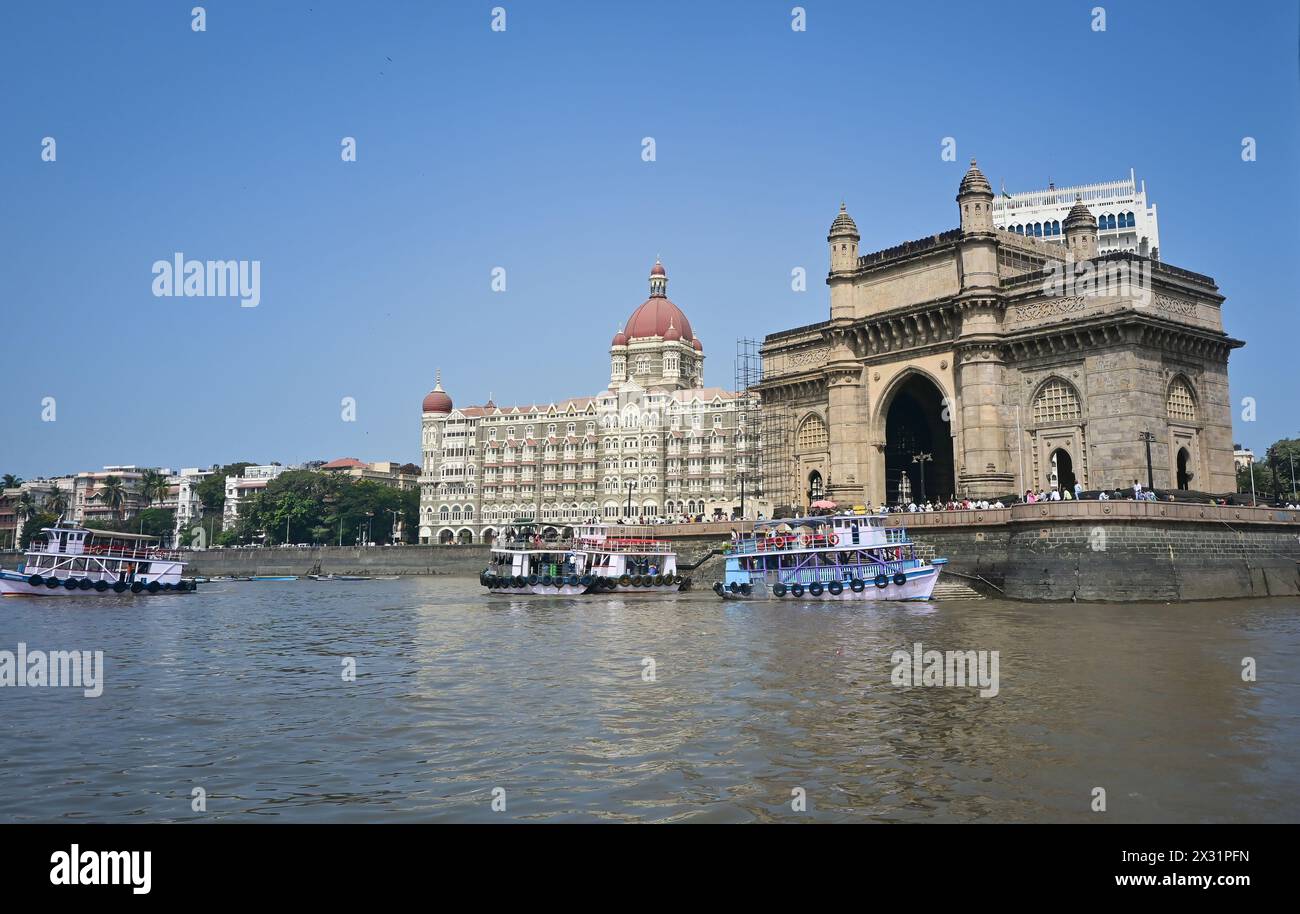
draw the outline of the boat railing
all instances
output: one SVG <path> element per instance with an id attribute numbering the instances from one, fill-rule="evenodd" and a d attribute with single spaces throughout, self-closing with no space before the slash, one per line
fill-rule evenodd
<path id="1" fill-rule="evenodd" d="M 884 529 L 884 539 L 869 543 L 871 536 L 864 531 L 857 542 L 853 541 L 851 533 L 820 533 L 792 534 L 744 539 L 730 545 L 726 551 L 729 554 L 767 554 L 793 549 L 858 548 L 865 549 L 886 546 L 905 545 L 911 543 L 903 528 Z"/>
<path id="2" fill-rule="evenodd" d="M 813 568 L 787 569 L 775 570 L 778 581 L 788 584 L 797 583 L 807 584 L 814 583 L 828 583 L 832 581 L 845 581 L 855 578 L 869 582 L 877 575 L 882 573 L 890 577 L 899 572 L 904 572 L 910 567 L 916 567 L 914 563 L 907 560 L 892 560 L 883 562 L 873 562 L 850 565 L 830 566 L 821 566 Z M 751 580 L 761 580 L 765 578 L 765 571 L 756 570 L 751 573 Z"/>
<path id="3" fill-rule="evenodd" d="M 107 558 L 140 561 L 181 561 L 182 557 L 178 551 L 160 548 L 136 547 L 89 544 L 80 553 L 40 551 L 32 554 L 60 558 L 76 558 L 80 557 Z"/>

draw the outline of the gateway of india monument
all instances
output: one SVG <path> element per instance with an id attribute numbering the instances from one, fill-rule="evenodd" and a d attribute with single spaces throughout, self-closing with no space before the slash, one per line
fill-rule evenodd
<path id="1" fill-rule="evenodd" d="M 830 227 L 829 319 L 769 335 L 762 344 L 762 460 L 766 501 L 799 506 L 826 497 L 844 505 L 874 505 L 956 497 L 989 498 L 1080 483 L 1087 490 L 1148 485 L 1147 447 L 1156 488 L 1221 493 L 1235 490 L 1228 356 L 1243 343 L 1224 334 L 1221 310 L 1224 299 L 1212 278 L 1124 250 L 1098 251 L 1098 221 L 1082 198 L 1043 237 L 1017 226 L 997 227 L 994 191 L 973 160 L 957 191 L 960 227 L 873 253 L 859 253 L 859 231 L 844 206 Z"/>

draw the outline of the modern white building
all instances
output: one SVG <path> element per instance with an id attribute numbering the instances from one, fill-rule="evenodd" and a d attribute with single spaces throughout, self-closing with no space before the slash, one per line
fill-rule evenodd
<path id="1" fill-rule="evenodd" d="M 1238 470 L 1245 469 L 1257 461 L 1252 449 L 1246 448 L 1239 444 L 1234 444 L 1234 459 L 1235 465 Z"/>
<path id="2" fill-rule="evenodd" d="M 993 202 L 993 220 L 996 227 L 1021 234 L 1064 244 L 1063 226 L 1067 215 L 1077 200 L 1082 202 L 1096 219 L 1098 254 L 1124 251 L 1160 260 L 1160 248 L 1156 205 L 1148 203 L 1145 182 L 1137 182 L 1132 168 L 1128 179 L 1058 188 L 1051 184 L 1045 189 L 1009 194 L 1003 189 Z"/>

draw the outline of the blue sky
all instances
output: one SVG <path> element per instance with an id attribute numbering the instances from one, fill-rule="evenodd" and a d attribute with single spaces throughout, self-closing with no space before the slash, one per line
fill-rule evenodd
<path id="1" fill-rule="evenodd" d="M 669 269 L 670 292 L 707 346 L 706 384 L 731 385 L 735 342 L 826 317 L 826 229 L 845 198 L 870 251 L 956 226 L 955 189 L 972 154 L 993 183 L 1014 190 L 1123 178 L 1134 167 L 1159 209 L 1163 259 L 1216 277 L 1226 298 L 1226 330 L 1249 343 L 1230 360 L 1237 439 L 1257 448 L 1300 431 L 1296 389 L 1300 170 L 1297 99 L 1297 11 L 1295 3 L 1106 2 L 1107 31 L 1090 29 L 1092 2 L 807 3 L 807 32 L 790 30 L 790 2 L 476 3 L 207 2 L 207 32 L 191 32 L 187 3 L 7 3 L 0 7 L 0 188 L 4 196 L 0 265 L 6 299 L 0 470 L 30 477 L 121 463 L 183 467 L 238 460 L 418 459 L 419 404 L 438 367 L 457 404 L 542 401 L 597 392 L 607 379 L 609 338 L 646 294 L 646 272 L 659 253 Z M 242 309 L 234 298 L 154 298 L 151 265 L 180 251 L 193 258 L 261 260 L 261 305 Z M 1257 138 L 1258 162 L 1241 162 L 1241 137 Z M 808 292 L 790 291 L 792 267 L 808 269 Z M 956 137 L 958 162 L 940 161 L 942 137 Z M 506 6 L 506 32 L 489 30 L 492 6 Z M 357 162 L 340 161 L 342 137 L 357 138 Z M 356 398 L 357 422 L 340 421 L 342 397 Z M 1258 421 L 1242 422 L 1240 400 L 1256 397 Z M 57 139 L 57 162 L 40 161 L 44 136 Z M 642 137 L 656 138 L 657 162 L 641 161 Z M 55 397 L 57 422 L 41 422 L 42 398 Z M 506 268 L 507 292 L 491 291 L 491 270 Z"/>

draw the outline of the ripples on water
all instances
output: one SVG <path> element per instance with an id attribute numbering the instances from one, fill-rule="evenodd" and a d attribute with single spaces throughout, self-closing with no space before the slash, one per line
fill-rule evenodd
<path id="1" fill-rule="evenodd" d="M 1290 821 L 1300 812 L 1300 690 L 1294 660 L 1300 646 L 1300 601 L 1288 600 L 1145 606 L 1031 605 L 999 602 L 812 606 L 722 603 L 706 590 L 667 600 L 486 599 L 472 578 L 419 578 L 392 582 L 210 584 L 192 597 L 12 599 L 0 601 L 0 649 L 100 649 L 105 653 L 106 688 L 96 700 L 74 689 L 0 688 L 4 738 L 0 820 L 527 821 Z M 933 649 L 1000 651 L 1001 692 L 983 699 L 974 690 L 891 686 L 891 654 L 918 641 Z M 1246 655 L 1258 661 L 1258 683 L 1242 683 L 1239 666 Z M 1095 786 L 1107 789 L 1109 813 L 1088 811 Z M 194 787 L 207 791 L 207 814 L 190 811 Z M 807 791 L 808 812 L 791 812 L 791 790 Z M 341 679 L 344 657 L 357 659 L 356 682 Z M 505 789 L 506 812 L 491 812 L 492 790 Z M 656 682 L 643 681 L 643 658 L 654 658 Z"/>

